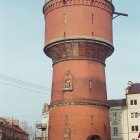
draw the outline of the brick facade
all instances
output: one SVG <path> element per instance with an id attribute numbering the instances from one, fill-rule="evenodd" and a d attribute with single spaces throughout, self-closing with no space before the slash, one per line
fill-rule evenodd
<path id="1" fill-rule="evenodd" d="M 45 44 L 44 51 L 48 57 L 52 58 L 53 64 L 53 70 L 52 93 L 50 106 L 49 121 L 48 140 L 92 140 L 97 139 L 108 140 L 110 139 L 109 116 L 109 106 L 107 102 L 106 84 L 105 73 L 105 62 L 106 58 L 112 54 L 114 50 L 112 40 L 112 17 L 114 9 L 113 5 L 109 1 L 103 0 L 52 0 L 45 4 L 43 10 L 45 18 Z"/>

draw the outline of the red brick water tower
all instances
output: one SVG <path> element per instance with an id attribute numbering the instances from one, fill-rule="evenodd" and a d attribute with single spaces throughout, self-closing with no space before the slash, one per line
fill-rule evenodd
<path id="1" fill-rule="evenodd" d="M 53 75 L 52 88 L 50 109 L 49 128 L 49 140 L 96 140 L 94 139 L 103 140 L 110 140 L 109 115 L 109 106 L 107 103 L 106 80 L 105 75 L 105 59 L 111 55 L 114 50 L 112 42 L 112 20 L 114 8 L 110 0 L 52 0 L 45 3 L 43 10 L 45 18 L 45 44 L 44 51 L 48 57 L 52 58 L 53 64 Z"/>

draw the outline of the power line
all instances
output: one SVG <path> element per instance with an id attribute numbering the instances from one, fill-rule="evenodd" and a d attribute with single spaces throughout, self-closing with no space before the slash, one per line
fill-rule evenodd
<path id="1" fill-rule="evenodd" d="M 38 88 L 44 90 L 49 90 L 47 89 L 49 88 L 45 87 L 35 84 L 21 80 L 15 78 L 2 75 L 0 75 L 0 79 L 8 81 L 18 83 L 16 84 L 21 84 L 25 86 L 29 86 L 34 88 Z"/>
<path id="2" fill-rule="evenodd" d="M 0 75 L 0 79 L 3 80 L 14 83 L 18 84 L 32 88 L 34 88 L 45 91 L 48 90 L 50 90 L 46 87 L 42 86 L 28 82 L 22 80 L 16 79 L 18 78 L 9 77 L 4 75 Z"/>
<path id="3" fill-rule="evenodd" d="M 25 90 L 34 92 L 46 95 L 49 95 L 44 92 L 39 91 L 26 88 L 18 86 L 17 86 L 10 84 L 2 82 L 0 82 L 0 83 L 5 85 L 14 87 L 19 88 Z"/>

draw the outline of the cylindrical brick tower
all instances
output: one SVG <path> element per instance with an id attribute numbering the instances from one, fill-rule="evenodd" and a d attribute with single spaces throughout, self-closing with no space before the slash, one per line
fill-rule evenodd
<path id="1" fill-rule="evenodd" d="M 114 8 L 110 0 L 52 0 L 45 3 L 43 10 L 45 18 L 45 44 L 44 51 L 48 57 L 52 58 L 53 64 L 53 75 L 51 99 L 50 107 L 49 130 L 49 140 L 110 140 L 109 114 L 109 106 L 107 103 L 106 82 L 105 73 L 105 59 L 111 55 L 114 50 L 112 40 L 112 19 Z"/>

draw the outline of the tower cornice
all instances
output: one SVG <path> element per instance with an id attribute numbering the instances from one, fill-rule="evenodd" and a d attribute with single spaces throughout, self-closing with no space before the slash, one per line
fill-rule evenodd
<path id="1" fill-rule="evenodd" d="M 45 45 L 44 49 L 47 47 L 51 47 L 53 43 L 54 45 L 56 42 L 56 44 L 60 42 L 65 41 L 65 42 L 73 40 L 73 41 L 76 40 L 84 40 L 82 41 L 86 40 L 93 41 L 98 43 L 99 42 L 105 44 L 107 44 L 113 47 L 114 49 L 113 43 L 107 40 L 100 37 L 94 36 L 66 36 L 68 37 L 58 38 L 57 38 L 48 42 L 45 43 Z"/>
<path id="2" fill-rule="evenodd" d="M 52 0 L 48 2 L 44 5 L 43 9 L 43 13 L 46 14 L 50 13 L 49 12 L 55 9 L 67 6 L 77 5 L 88 6 L 95 7 L 103 9 L 107 12 L 111 14 L 112 15 L 114 11 L 114 7 L 112 3 L 106 0 Z"/>
<path id="3" fill-rule="evenodd" d="M 46 45 L 44 48 L 44 52 L 45 52 L 47 56 L 51 58 L 54 64 L 58 62 L 69 60 L 79 60 L 77 59 L 84 60 L 88 60 L 97 61 L 102 63 L 105 64 L 105 59 L 111 55 L 113 53 L 114 49 L 113 45 L 111 43 L 103 41 L 104 40 L 97 39 L 99 40 L 87 38 L 67 38 L 57 41 L 55 41 Z"/>

